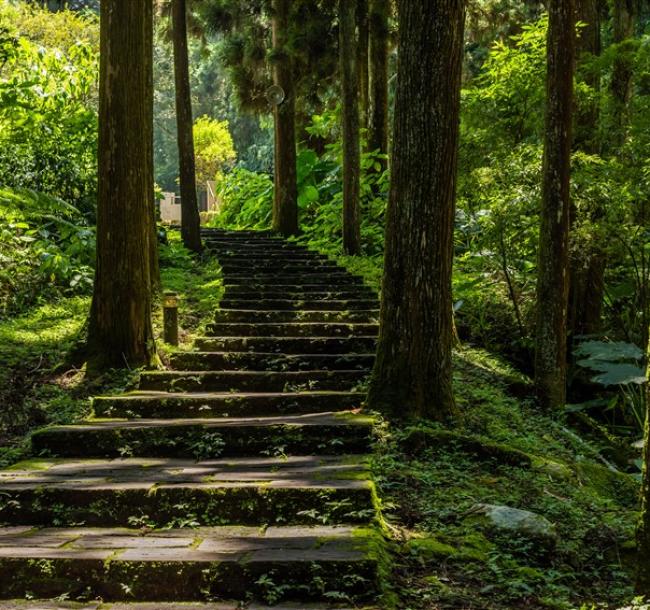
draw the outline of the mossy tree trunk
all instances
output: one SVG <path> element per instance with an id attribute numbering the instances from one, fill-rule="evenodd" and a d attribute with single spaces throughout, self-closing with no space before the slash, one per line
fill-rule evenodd
<path id="1" fill-rule="evenodd" d="M 346 254 L 357 255 L 361 253 L 360 219 L 360 146 L 359 118 L 359 89 L 356 29 L 357 24 L 356 17 L 357 10 L 356 2 L 348 0 L 339 0 L 340 65 L 342 97 L 343 180 L 343 247 Z"/>
<path id="2" fill-rule="evenodd" d="M 272 5 L 273 69 L 273 83 L 283 89 L 285 97 L 282 103 L 275 106 L 274 113 L 275 129 L 273 230 L 285 236 L 297 235 L 299 229 L 298 222 L 295 117 L 295 90 L 291 56 L 287 48 L 291 5 L 290 0 L 273 0 Z"/>
<path id="3" fill-rule="evenodd" d="M 368 150 L 388 154 L 388 48 L 390 0 L 369 0 L 369 102 L 368 125 Z M 382 162 L 385 169 L 386 163 Z"/>
<path id="4" fill-rule="evenodd" d="M 366 129 L 368 125 L 369 97 L 369 39 L 368 6 L 368 0 L 358 0 L 357 9 L 358 49 L 357 55 L 358 59 L 357 68 L 358 72 L 359 92 L 360 125 L 362 129 Z"/>
<path id="5" fill-rule="evenodd" d="M 597 334 L 600 330 L 605 287 L 604 277 L 607 260 L 603 240 L 597 238 L 583 243 L 572 242 L 570 249 L 570 283 L 568 325 L 568 335 L 570 339 L 584 335 Z M 601 33 L 600 0 L 576 0 L 576 19 L 585 24 L 580 30 L 576 48 L 577 65 L 583 67 L 580 76 L 583 81 L 598 94 L 600 90 L 600 78 L 597 70 L 584 70 L 585 64 L 600 56 L 601 50 Z M 578 108 L 575 120 L 574 144 L 576 149 L 591 154 L 599 154 L 599 114 L 598 95 L 593 101 Z M 582 211 L 596 228 L 605 212 L 595 201 L 593 209 Z M 572 224 L 584 220 L 576 217 L 576 207 L 572 206 Z"/>
<path id="6" fill-rule="evenodd" d="M 89 325 L 88 349 L 90 367 L 132 367 L 151 364 L 156 357 L 151 320 L 152 293 L 151 282 L 151 203 L 153 199 L 153 165 L 150 160 L 153 113 L 150 71 L 153 65 L 150 61 L 153 17 L 153 5 L 149 2 L 123 2 L 119 0 L 104 0 L 101 4 L 101 33 L 98 173 L 97 254 L 95 281 Z"/>
<path id="7" fill-rule="evenodd" d="M 625 141 L 628 108 L 632 87 L 633 63 L 629 54 L 622 50 L 617 53 L 614 59 L 610 87 L 612 102 L 611 116 L 612 126 L 608 139 L 613 154 Z M 638 0 L 613 0 L 612 9 L 612 20 L 613 42 L 619 44 L 633 37 L 636 18 L 636 7 Z"/>
<path id="8" fill-rule="evenodd" d="M 637 535 L 638 556 L 637 561 L 637 569 L 636 590 L 638 594 L 644 597 L 650 597 L 650 408 L 646 412 L 646 417 L 644 435 L 643 462 L 643 468 L 641 498 L 641 512 Z M 648 382 L 646 386 L 646 405 L 650 407 L 650 342 L 647 353 L 648 373 L 647 371 Z"/>
<path id="9" fill-rule="evenodd" d="M 174 65 L 176 104 L 177 136 L 179 156 L 180 185 L 181 201 L 181 235 L 185 247 L 197 253 L 202 250 L 200 227 L 200 219 L 197 196 L 192 107 L 189 68 L 187 29 L 186 0 L 172 0 L 171 12 L 172 20 L 172 34 L 174 54 Z"/>
<path id="10" fill-rule="evenodd" d="M 536 341 L 535 358 L 535 383 L 540 404 L 546 409 L 557 409 L 564 405 L 566 397 L 567 314 L 569 281 L 568 246 L 570 215 L 570 180 L 572 137 L 573 82 L 575 58 L 575 0 L 551 0 L 549 4 L 549 27 L 547 45 L 547 94 L 541 214 L 538 261 Z"/>
<path id="11" fill-rule="evenodd" d="M 392 159 L 392 174 L 386 225 L 386 244 L 379 341 L 376 362 L 372 373 L 368 400 L 370 407 L 395 418 L 416 416 L 444 420 L 456 412 L 452 386 L 452 353 L 453 331 L 451 282 L 453 251 L 453 230 L 459 133 L 460 92 L 465 12 L 464 2 L 445 0 L 434 2 L 399 0 L 398 5 L 399 27 L 399 58 Z"/>

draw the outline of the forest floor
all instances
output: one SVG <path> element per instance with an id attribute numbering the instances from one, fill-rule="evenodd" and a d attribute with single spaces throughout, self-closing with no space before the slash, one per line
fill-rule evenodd
<path id="1" fill-rule="evenodd" d="M 387 531 L 392 539 L 394 552 L 392 568 L 386 575 L 389 592 L 385 601 L 401 609 L 616 608 L 631 602 L 631 570 L 639 483 L 630 475 L 612 470 L 600 460 L 599 447 L 577 435 L 561 418 L 550 418 L 537 412 L 526 380 L 494 356 L 467 346 L 456 352 L 456 392 L 464 416 L 451 431 L 425 422 L 402 426 L 380 425 L 373 466 Z M 0 396 L 3 429 L 12 431 L 0 439 L 0 462 L 4 467 L 21 459 L 27 451 L 30 433 L 45 425 L 77 422 L 89 415 L 91 395 L 129 387 L 137 376 L 137 371 L 112 372 L 90 381 L 70 356 L 83 334 L 89 299 L 77 297 L 39 305 L 24 315 L 0 323 Z M 218 303 L 221 293 L 220 271 L 213 259 L 192 259 L 173 238 L 162 254 L 163 287 L 180 293 L 182 304 L 180 315 L 183 345 L 189 345 Z M 480 504 L 524 509 L 548 520 L 549 530 L 518 530 L 497 528 L 481 513 Z M 164 362 L 169 350 L 160 349 Z"/>

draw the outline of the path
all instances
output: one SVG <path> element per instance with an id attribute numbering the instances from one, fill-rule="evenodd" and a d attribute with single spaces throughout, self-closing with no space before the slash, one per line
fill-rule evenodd
<path id="1" fill-rule="evenodd" d="M 143 372 L 138 392 L 94 399 L 95 418 L 80 425 L 50 427 L 32 437 L 34 455 L 45 456 L 0 473 L 0 550 L 0 598 L 99 598 L 109 602 L 170 602 L 221 599 L 275 603 L 285 599 L 321 603 L 374 602 L 378 588 L 376 535 L 371 525 L 376 516 L 365 456 L 371 449 L 372 420 L 353 411 L 362 405 L 363 393 L 355 390 L 373 364 L 378 298 L 356 278 L 321 255 L 266 234 L 209 230 L 203 235 L 222 265 L 226 289 L 216 321 L 209 326 L 209 336 L 196 340 L 197 351 L 174 354 L 170 371 Z M 197 608 L 223 608 L 206 604 Z"/>

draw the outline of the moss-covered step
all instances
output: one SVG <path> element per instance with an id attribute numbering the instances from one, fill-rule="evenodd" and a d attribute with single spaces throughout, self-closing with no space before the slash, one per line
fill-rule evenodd
<path id="1" fill-rule="evenodd" d="M 95 397 L 93 403 L 95 415 L 102 418 L 222 418 L 310 414 L 320 412 L 349 411 L 360 407 L 365 397 L 364 392 L 340 391 L 314 392 L 314 391 L 237 393 L 195 392 L 188 393 L 179 391 L 172 393 L 161 391 L 139 391 L 113 396 Z M 171 383 L 168 373 L 162 372 L 153 376 L 160 376 L 160 386 L 164 385 L 165 379 Z M 211 375 L 211 372 L 202 373 L 197 371 L 192 376 L 198 381 L 203 374 Z"/>
<path id="2" fill-rule="evenodd" d="M 295 253 L 305 253 L 310 251 L 303 246 L 288 243 L 281 241 L 269 242 L 247 241 L 235 241 L 210 239 L 205 241 L 204 245 L 206 249 L 212 252 L 217 256 L 222 253 L 236 253 L 241 254 L 270 252 Z"/>
<path id="3" fill-rule="evenodd" d="M 375 608 L 367 607 L 362 608 L 357 606 L 353 609 L 349 606 L 343 607 L 339 605 L 335 606 L 329 604 L 299 603 L 289 602 L 278 605 L 269 606 L 256 603 L 226 602 L 211 602 L 207 603 L 195 602 L 155 602 L 151 603 L 143 602 L 118 603 L 90 602 L 74 602 L 50 600 L 1 600 L 0 605 L 1 610 L 379 610 Z"/>
<path id="4" fill-rule="evenodd" d="M 241 263 L 245 264 L 252 263 L 264 263 L 271 260 L 283 263 L 301 263 L 306 261 L 323 262 L 334 262 L 326 255 L 311 251 L 303 251 L 301 252 L 271 252 L 267 253 L 257 252 L 248 253 L 222 252 L 218 254 L 219 261 L 226 263 Z"/>
<path id="5" fill-rule="evenodd" d="M 265 370 L 269 371 L 278 370 L 290 371 L 295 370 L 351 370 L 355 369 L 369 371 L 374 363 L 375 354 L 287 354 L 244 352 L 178 352 L 170 355 L 170 365 L 173 370 L 189 371 L 248 370 Z"/>
<path id="6" fill-rule="evenodd" d="M 72 460 L 41 459 L 18 464 L 8 470 L 0 471 L 0 523 L 15 525 L 125 527 L 136 524 L 162 528 L 181 523 L 204 526 L 233 524 L 242 525 L 314 525 L 324 523 L 368 524 L 376 517 L 372 487 L 364 460 L 358 457 L 301 456 L 286 458 L 246 458 L 198 462 L 168 459 Z"/>
<path id="7" fill-rule="evenodd" d="M 306 299 L 315 300 L 331 299 L 336 300 L 361 299 L 374 299 L 378 301 L 377 295 L 368 287 L 359 285 L 352 286 L 334 291 L 330 290 L 326 287 L 321 287 L 321 291 L 304 292 L 293 288 L 282 289 L 272 285 L 259 289 L 253 289 L 249 287 L 239 287 L 236 290 L 230 289 L 225 290 L 224 295 L 227 299 L 253 300 L 264 299 L 279 299 L 302 300 Z"/>
<path id="8" fill-rule="evenodd" d="M 366 371 L 358 370 L 327 371 L 323 370 L 301 371 L 211 371 L 190 373 L 175 371 L 155 371 L 142 373 L 140 380 L 140 390 L 165 390 L 180 392 L 266 392 L 327 391 L 342 391 L 352 389 L 365 379 Z"/>
<path id="9" fill-rule="evenodd" d="M 286 263 L 276 260 L 269 260 L 265 262 L 251 261 L 247 263 L 239 262 L 232 263 L 223 258 L 219 258 L 223 274 L 266 273 L 289 273 L 294 274 L 307 273 L 320 274 L 343 273 L 347 272 L 343 268 L 330 261 L 312 261 L 294 262 Z"/>
<path id="10" fill-rule="evenodd" d="M 350 299 L 344 300 L 322 299 L 315 299 L 309 298 L 304 300 L 296 299 L 273 299 L 243 300 L 236 297 L 234 298 L 224 298 L 221 302 L 221 307 L 225 309 L 254 310 L 262 311 L 267 310 L 294 311 L 349 311 L 375 309 L 379 306 L 377 299 Z"/>
<path id="11" fill-rule="evenodd" d="M 249 284 L 288 284 L 292 283 L 299 284 L 321 284 L 331 290 L 334 290 L 341 286 L 358 285 L 364 284 L 362 279 L 343 271 L 338 272 L 322 273 L 311 271 L 296 273 L 288 271 L 270 271 L 257 270 L 248 272 L 229 273 L 224 276 L 228 283 Z"/>
<path id="12" fill-rule="evenodd" d="M 267 282 L 261 283 L 246 284 L 232 283 L 226 277 L 224 287 L 225 292 L 229 294 L 239 291 L 247 292 L 254 291 L 264 291 L 271 290 L 280 292 L 284 294 L 322 292 L 331 293 L 332 291 L 331 287 L 319 283 L 313 284 L 299 284 L 291 283 L 287 284 L 277 283 L 270 285 Z M 356 283 L 337 290 L 353 291 L 364 293 L 371 293 L 373 297 L 377 297 L 376 292 L 367 285 Z"/>
<path id="13" fill-rule="evenodd" d="M 3 597 L 35 597 L 100 598 L 106 601 L 204 601 L 215 598 L 247 600 L 251 597 L 279 601 L 286 599 L 326 601 L 334 597 L 355 600 L 374 600 L 379 592 L 378 564 L 375 531 L 320 526 L 315 528 L 293 527 L 281 528 L 271 527 L 262 532 L 259 528 L 227 527 L 154 531 L 80 528 L 33 530 L 0 529 L 0 579 Z"/>
<path id="14" fill-rule="evenodd" d="M 232 336 L 239 337 L 253 336 L 270 337 L 364 337 L 377 335 L 379 327 L 377 323 L 347 322 L 278 322 L 260 322 L 251 323 L 239 322 L 215 322 L 208 325 L 207 332 L 208 336 L 228 337 Z"/>
<path id="15" fill-rule="evenodd" d="M 351 311 L 306 311 L 268 310 L 264 311 L 228 309 L 216 311 L 215 322 L 271 323 L 298 322 L 343 323 L 377 323 L 379 319 L 379 310 L 375 309 Z"/>
<path id="16" fill-rule="evenodd" d="M 372 446 L 373 418 L 347 413 L 320 413 L 308 415 L 248 418 L 198 419 L 182 419 L 166 420 L 158 419 L 90 421 L 81 424 L 65 426 L 54 426 L 40 430 L 32 435 L 32 450 L 36 456 L 67 457 L 172 457 L 203 459 L 213 459 L 218 457 L 329 454 L 336 455 L 368 453 Z"/>
<path id="17" fill-rule="evenodd" d="M 201 351 L 252 352 L 276 352 L 280 354 L 338 354 L 373 353 L 376 347 L 376 337 L 200 337 L 195 340 L 195 347 Z"/>

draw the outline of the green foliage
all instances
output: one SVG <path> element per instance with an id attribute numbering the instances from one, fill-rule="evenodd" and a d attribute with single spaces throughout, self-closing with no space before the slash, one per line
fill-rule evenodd
<path id="1" fill-rule="evenodd" d="M 196 120 L 193 128 L 196 166 L 196 180 L 199 185 L 203 185 L 209 180 L 215 180 L 219 178 L 224 170 L 235 162 L 236 154 L 229 128 L 228 121 L 218 121 L 207 116 L 202 116 Z"/>
<path id="2" fill-rule="evenodd" d="M 56 36 L 54 30 L 43 25 L 40 44 L 20 35 L 21 22 L 15 23 L 9 19 L 28 16 L 27 22 L 32 30 L 40 28 L 35 22 L 44 24 L 45 20 L 37 9 L 27 13 L 13 11 L 5 4 L 0 5 L 0 45 L 4 59 L 0 67 L 0 175 L 6 185 L 30 188 L 77 203 L 87 214 L 93 211 L 96 187 L 97 97 L 98 51 L 89 43 L 81 40 L 73 42 L 64 35 Z M 96 20 L 85 23 L 81 17 L 68 17 L 86 29 L 98 28 Z M 59 46 L 40 46 L 50 44 Z"/>
<path id="3" fill-rule="evenodd" d="M 37 300 L 54 297 L 59 294 L 87 294 L 92 286 L 92 268 L 94 264 L 95 234 L 94 229 L 88 226 L 85 218 L 77 208 L 59 199 L 24 189 L 0 188 L 0 281 L 0 319 L 8 314 L 23 310 Z"/>

